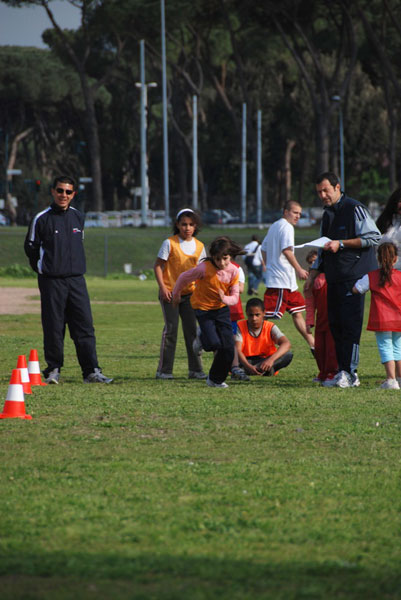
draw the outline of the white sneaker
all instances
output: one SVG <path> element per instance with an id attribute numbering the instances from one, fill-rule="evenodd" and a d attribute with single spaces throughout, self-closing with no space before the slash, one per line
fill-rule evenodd
<path id="1" fill-rule="evenodd" d="M 352 387 L 359 387 L 360 385 L 360 381 L 358 376 L 357 373 L 355 373 L 351 375 Z"/>
<path id="2" fill-rule="evenodd" d="M 400 390 L 399 382 L 396 380 L 398 379 L 386 379 L 380 386 L 381 389 Z"/>
<path id="3" fill-rule="evenodd" d="M 208 386 L 212 387 L 221 388 L 228 388 L 228 386 L 225 382 L 219 383 L 213 382 L 208 376 L 206 382 Z"/>
<path id="4" fill-rule="evenodd" d="M 343 370 L 338 373 L 335 378 L 335 385 L 336 387 L 345 388 L 352 387 L 353 385 L 352 381 L 351 376 L 350 374 Z"/>

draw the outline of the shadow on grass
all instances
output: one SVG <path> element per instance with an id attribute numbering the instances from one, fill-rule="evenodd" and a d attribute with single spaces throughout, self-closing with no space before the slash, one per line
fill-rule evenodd
<path id="1" fill-rule="evenodd" d="M 318 563 L 292 563 L 283 561 L 275 564 L 263 564 L 237 560 L 143 554 L 131 559 L 113 554 L 103 555 L 77 553 L 71 554 L 54 553 L 41 555 L 34 553 L 0 558 L 0 587 L 2 600 L 35 599 L 84 599 L 88 598 L 121 600 L 126 598 L 139 599 L 212 599 L 264 599 L 285 600 L 302 598 L 309 599 L 393 599 L 401 597 L 401 577 L 399 571 L 376 572 L 345 561 L 338 561 Z"/>

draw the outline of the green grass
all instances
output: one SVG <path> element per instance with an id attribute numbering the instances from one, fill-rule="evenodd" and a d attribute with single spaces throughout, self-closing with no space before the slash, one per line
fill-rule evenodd
<path id="1" fill-rule="evenodd" d="M 202 382 L 188 380 L 184 346 L 180 335 L 173 381 L 155 381 L 162 321 L 159 305 L 93 303 L 99 359 L 106 374 L 117 378 L 111 386 L 83 386 L 72 343 L 68 337 L 61 385 L 36 389 L 25 401 L 33 421 L 0 420 L 1 485 L 0 490 L 0 587 L 2 600 L 89 598 L 104 599 L 280 599 L 390 599 L 401 598 L 400 539 L 401 519 L 400 392 L 376 389 L 384 376 L 372 333 L 363 332 L 360 370 L 361 388 L 349 390 L 317 388 L 311 381 L 317 370 L 308 349 L 286 316 L 280 326 L 294 344 L 294 362 L 277 377 L 230 384 L 229 390 L 210 389 Z M 11 370 L 19 355 L 37 347 L 43 368 L 42 336 L 39 315 L 0 316 L 0 392 L 5 399 Z M 155 281 L 87 279 L 91 298 L 99 301 L 156 300 Z M 204 361 L 206 369 L 212 360 L 206 354 Z"/>
<path id="2" fill-rule="evenodd" d="M 123 273 L 125 263 L 132 263 L 134 273 L 152 268 L 162 241 L 173 233 L 169 229 L 161 227 L 159 228 L 137 228 L 101 229 L 92 228 L 85 230 L 85 245 L 88 275 L 100 276 Z M 0 232 L 0 269 L 15 265 L 29 266 L 23 248 L 27 229 L 22 227 L 10 228 L 1 227 Z M 250 241 L 252 234 L 259 233 L 261 242 L 266 232 L 266 228 L 259 231 L 254 228 L 241 229 L 204 227 L 198 237 L 207 247 L 217 235 L 227 235 L 239 243 L 244 245 Z M 302 243 L 318 236 L 318 228 L 296 229 L 296 237 L 297 243 Z M 298 255 L 304 256 L 305 252 L 303 249 Z"/>

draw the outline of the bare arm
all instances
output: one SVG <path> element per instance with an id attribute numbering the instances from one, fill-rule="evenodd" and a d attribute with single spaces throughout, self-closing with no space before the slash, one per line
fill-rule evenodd
<path id="1" fill-rule="evenodd" d="M 309 273 L 308 278 L 304 286 L 304 291 L 305 293 L 309 293 L 312 289 L 316 278 L 319 274 L 319 270 L 311 268 Z"/>
<path id="2" fill-rule="evenodd" d="M 170 302 L 172 298 L 172 293 L 165 285 L 163 277 L 163 272 L 165 267 L 166 261 L 158 257 L 155 262 L 154 266 L 154 270 L 156 279 L 159 286 L 161 300 L 166 302 Z"/>
<path id="3" fill-rule="evenodd" d="M 309 273 L 304 269 L 299 264 L 291 247 L 287 248 L 286 248 L 281 252 L 284 254 L 288 261 L 295 270 L 299 278 L 304 280 L 308 279 Z"/>

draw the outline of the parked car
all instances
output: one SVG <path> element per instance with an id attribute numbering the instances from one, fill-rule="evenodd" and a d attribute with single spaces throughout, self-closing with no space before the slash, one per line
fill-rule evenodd
<path id="1" fill-rule="evenodd" d="M 85 215 L 85 228 L 96 227 L 101 227 L 105 228 L 108 227 L 108 221 L 106 213 L 93 211 L 88 211 Z"/>
<path id="2" fill-rule="evenodd" d="M 281 218 L 283 215 L 282 211 L 278 210 L 267 210 L 262 212 L 262 223 L 265 224 L 271 224 Z M 248 223 L 257 223 L 257 215 L 258 214 L 254 213 L 250 215 L 249 216 L 247 220 Z"/>
<path id="3" fill-rule="evenodd" d="M 203 223 L 208 224 L 226 224 L 238 222 L 240 221 L 239 218 L 232 215 L 227 211 L 223 209 L 210 209 L 202 213 L 202 219 Z"/>
<path id="4" fill-rule="evenodd" d="M 297 226 L 301 228 L 306 227 L 311 227 L 316 224 L 316 219 L 314 219 L 307 213 L 303 212 L 297 224 Z"/>

